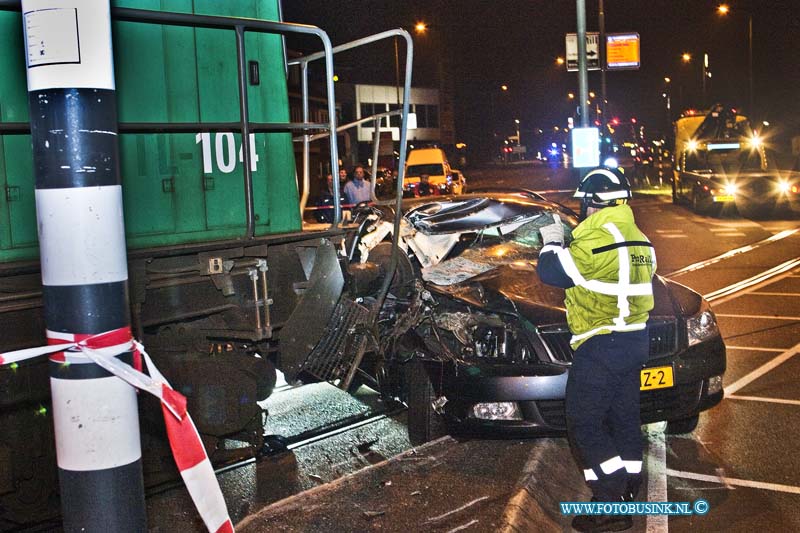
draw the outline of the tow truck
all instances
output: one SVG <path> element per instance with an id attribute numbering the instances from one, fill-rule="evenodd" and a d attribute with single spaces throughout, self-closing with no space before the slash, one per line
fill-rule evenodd
<path id="1" fill-rule="evenodd" d="M 672 192 L 674 203 L 688 203 L 695 213 L 716 215 L 733 212 L 735 208 L 742 216 L 758 216 L 771 213 L 779 206 L 796 203 L 798 192 L 798 182 L 784 177 L 779 173 L 762 137 L 751 126 L 748 118 L 734 108 L 717 104 L 707 111 L 687 110 L 675 123 L 674 175 Z"/>

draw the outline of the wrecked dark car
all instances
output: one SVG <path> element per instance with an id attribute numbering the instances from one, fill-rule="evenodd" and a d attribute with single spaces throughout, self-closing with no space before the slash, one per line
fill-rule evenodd
<path id="1" fill-rule="evenodd" d="M 536 264 L 541 243 L 539 227 L 552 221 L 549 213 L 558 212 L 565 226 L 568 242 L 578 220 L 570 210 L 530 194 L 505 191 L 419 202 L 409 207 L 402 224 L 400 245 L 403 250 L 398 273 L 406 279 L 395 287 L 382 312 L 387 327 L 380 334 L 392 343 L 388 359 L 403 362 L 409 431 L 412 442 L 420 443 L 449 432 L 475 433 L 487 436 L 530 436 L 563 434 L 565 430 L 564 400 L 566 383 L 573 355 L 566 320 L 563 290 L 542 284 L 536 275 Z M 695 429 L 700 412 L 718 404 L 723 396 L 722 379 L 726 366 L 726 350 L 710 306 L 699 294 L 684 286 L 657 276 L 654 280 L 655 307 L 649 318 L 650 358 L 641 375 L 641 422 L 668 421 L 667 432 L 686 433 Z M 390 230 L 375 226 L 371 245 L 369 236 L 361 243 L 362 257 Z"/>

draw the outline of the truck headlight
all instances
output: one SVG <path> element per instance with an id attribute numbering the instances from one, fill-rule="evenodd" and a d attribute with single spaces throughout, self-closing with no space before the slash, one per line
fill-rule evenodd
<path id="1" fill-rule="evenodd" d="M 689 347 L 719 335 L 719 329 L 714 315 L 710 308 L 706 305 L 699 313 L 687 319 L 686 323 L 688 336 L 688 341 Z"/>

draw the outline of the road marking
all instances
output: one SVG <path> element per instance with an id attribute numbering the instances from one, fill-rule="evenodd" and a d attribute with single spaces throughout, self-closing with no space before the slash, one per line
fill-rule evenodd
<path id="1" fill-rule="evenodd" d="M 657 228 L 656 233 L 660 234 L 679 233 L 684 233 L 684 229 L 658 229 Z"/>
<path id="2" fill-rule="evenodd" d="M 791 316 L 775 315 L 757 315 L 735 314 L 719 313 L 715 313 L 716 317 L 735 318 L 764 319 L 777 320 L 800 321 L 800 317 Z"/>
<path id="3" fill-rule="evenodd" d="M 666 445 L 664 432 L 665 424 L 654 423 L 646 425 L 649 442 L 646 457 L 646 469 L 648 481 L 648 502 L 661 502 L 668 501 L 667 489 Z M 668 531 L 668 515 L 647 515 L 646 522 L 646 533 L 660 533 Z"/>
<path id="4" fill-rule="evenodd" d="M 662 238 L 688 238 L 688 235 L 684 234 L 665 234 L 660 236 Z"/>
<path id="5" fill-rule="evenodd" d="M 726 345 L 726 349 L 731 350 L 738 350 L 757 351 L 782 353 L 786 350 L 783 348 L 766 348 L 760 347 L 738 346 L 734 346 Z"/>
<path id="6" fill-rule="evenodd" d="M 471 501 L 457 508 L 437 516 L 426 519 L 426 523 L 436 522 L 441 520 L 451 515 L 459 512 L 475 504 L 485 500 L 489 499 L 489 496 L 482 496 Z"/>
<path id="7" fill-rule="evenodd" d="M 778 366 L 795 355 L 800 347 L 800 342 L 796 345 L 775 358 L 747 374 L 732 384 L 724 388 L 726 396 L 732 395 L 750 383 Z"/>
<path id="8" fill-rule="evenodd" d="M 719 232 L 715 233 L 716 238 L 717 237 L 735 237 L 746 236 L 746 234 L 742 232 Z"/>
<path id="9" fill-rule="evenodd" d="M 480 522 L 479 521 L 478 519 L 474 519 L 467 523 L 452 529 L 447 532 L 448 533 L 454 533 L 458 531 L 466 529 Z"/>
<path id="10" fill-rule="evenodd" d="M 765 239 L 761 241 L 732 250 L 726 252 L 717 256 L 686 266 L 667 275 L 666 277 L 672 277 L 705 267 L 730 257 L 753 250 L 766 244 L 786 238 L 800 231 L 800 228 L 790 230 L 786 230 Z"/>
<path id="11" fill-rule="evenodd" d="M 795 486 L 748 480 L 726 477 L 688 472 L 667 469 L 667 475 L 680 478 L 714 483 L 732 486 L 737 486 L 767 490 L 796 494 L 800 494 L 800 487 Z"/>
<path id="12" fill-rule="evenodd" d="M 796 292 L 779 292 L 757 291 L 753 291 L 748 293 L 750 295 L 759 295 L 774 296 L 778 296 L 795 297 L 800 296 L 800 293 Z"/>
<path id="13" fill-rule="evenodd" d="M 800 400 L 796 400 L 780 398 L 772 398 L 753 396 L 726 395 L 726 399 L 753 401 L 791 405 L 795 405 L 800 406 Z"/>
<path id="14" fill-rule="evenodd" d="M 787 261 L 752 277 L 722 288 L 702 296 L 710 302 L 717 300 L 719 304 L 741 295 L 740 293 L 746 289 L 755 290 L 783 279 L 782 273 L 786 275 L 800 265 L 800 257 Z"/>

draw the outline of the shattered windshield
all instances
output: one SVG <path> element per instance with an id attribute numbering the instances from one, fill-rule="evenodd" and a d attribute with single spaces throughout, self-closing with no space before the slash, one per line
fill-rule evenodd
<path id="1" fill-rule="evenodd" d="M 479 274 L 504 265 L 515 267 L 531 267 L 536 260 L 540 249 L 543 245 L 539 228 L 553 223 L 553 211 L 540 211 L 523 220 L 488 228 L 476 232 L 462 233 L 459 241 L 447 259 L 436 265 L 423 269 L 423 279 L 439 285 L 450 285 L 464 281 Z M 560 214 L 567 245 L 572 239 L 572 231 L 578 222 L 572 218 Z"/>
<path id="2" fill-rule="evenodd" d="M 543 245 L 539 228 L 553 223 L 552 212 L 540 212 L 532 219 L 519 224 L 489 228 L 476 234 L 471 244 L 459 256 L 472 260 L 497 265 L 509 264 L 521 261 L 529 262 L 536 259 L 540 249 Z M 562 218 L 567 243 L 571 241 L 571 235 L 572 227 Z"/>

